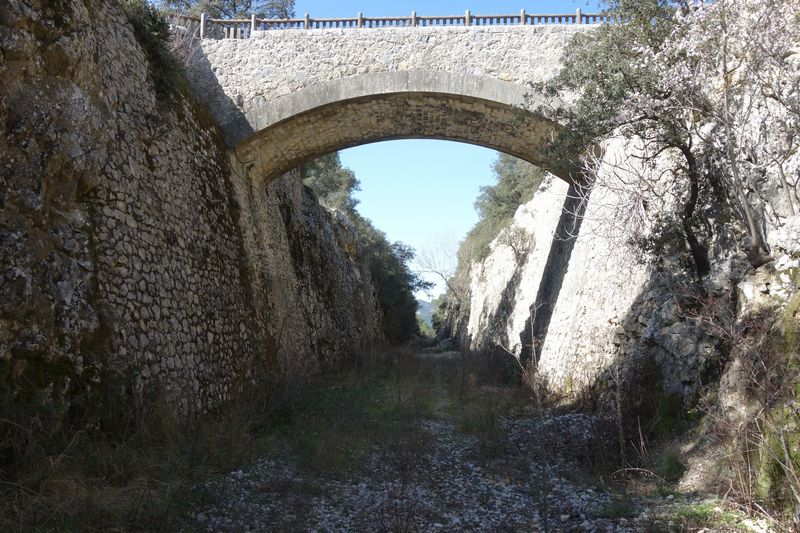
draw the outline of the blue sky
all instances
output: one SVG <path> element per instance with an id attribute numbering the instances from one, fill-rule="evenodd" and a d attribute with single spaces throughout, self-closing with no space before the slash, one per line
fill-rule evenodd
<path id="1" fill-rule="evenodd" d="M 442 269 L 453 268 L 458 243 L 478 219 L 473 204 L 481 185 L 493 183 L 491 165 L 498 155 L 492 150 L 456 142 L 417 139 L 390 141 L 365 145 L 340 152 L 343 164 L 354 171 L 361 182 L 361 190 L 355 195 L 360 202 L 358 209 L 393 241 L 401 241 L 414 247 L 418 252 L 432 254 L 445 263 Z M 444 290 L 441 286 L 434 293 Z"/>
<path id="2" fill-rule="evenodd" d="M 361 189 L 356 196 L 360 201 L 359 211 L 368 218 L 393 241 L 401 241 L 414 247 L 418 252 L 436 256 L 441 263 L 450 258 L 450 267 L 454 267 L 457 245 L 477 220 L 473 204 L 481 186 L 493 183 L 492 164 L 497 156 L 496 152 L 476 146 L 445 141 L 423 140 L 402 140 L 370 144 L 342 151 L 341 156 L 344 165 L 353 170 L 361 183 Z M 415 10 L 420 15 L 438 15 L 459 14 L 469 9 L 476 14 L 491 14 L 516 13 L 524 7 L 529 13 L 572 13 L 579 7 L 588 12 L 599 10 L 598 0 L 532 0 L 528 2 L 472 0 L 459 1 L 445 0 L 396 0 L 392 2 L 379 2 L 360 0 L 296 0 L 296 12 L 298 17 L 307 12 L 313 17 L 352 17 L 361 12 L 368 16 L 406 16 Z M 442 290 L 441 284 L 433 294 Z"/>
<path id="3" fill-rule="evenodd" d="M 525 2 L 506 0 L 394 0 L 390 2 L 380 2 L 364 0 L 296 0 L 295 9 L 297 15 L 302 16 L 307 12 L 313 17 L 352 17 L 361 12 L 368 16 L 397 16 L 408 15 L 415 10 L 420 15 L 453 15 L 463 13 L 467 8 L 476 14 L 489 14 L 518 13 L 523 7 L 530 13 L 572 13 L 579 7 L 583 9 L 597 9 L 599 0 L 532 0 Z"/>

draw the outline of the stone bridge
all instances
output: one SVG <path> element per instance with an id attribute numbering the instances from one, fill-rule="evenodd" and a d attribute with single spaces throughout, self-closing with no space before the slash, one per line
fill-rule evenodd
<path id="1" fill-rule="evenodd" d="M 530 90 L 530 84 L 551 79 L 562 66 L 564 47 L 574 34 L 593 28 L 599 17 L 579 14 L 554 18 L 555 23 L 532 23 L 543 20 L 523 13 L 502 23 L 473 25 L 469 14 L 440 25 L 418 23 L 425 18 L 389 19 L 395 24 L 375 27 L 374 19 L 351 19 L 360 21 L 334 28 L 305 19 L 295 21 L 305 29 L 265 29 L 267 21 L 238 21 L 247 25 L 240 32 L 230 21 L 210 39 L 207 21 L 202 26 L 206 33 L 190 63 L 189 76 L 196 94 L 203 99 L 222 128 L 228 144 L 243 169 L 257 182 L 268 181 L 312 158 L 335 150 L 388 139 L 429 138 L 466 142 L 502 151 L 532 162 L 569 181 L 572 166 L 550 162 L 542 148 L 559 127 L 543 110 L 553 106 Z M 279 28 L 298 26 L 286 23 Z"/>

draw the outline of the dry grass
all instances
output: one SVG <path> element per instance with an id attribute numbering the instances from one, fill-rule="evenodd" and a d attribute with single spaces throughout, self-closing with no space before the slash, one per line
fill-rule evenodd
<path id="1" fill-rule="evenodd" d="M 102 424 L 90 429 L 51 425 L 45 415 L 32 416 L 10 400 L 0 406 L 0 451 L 12 448 L 14 460 L 0 470 L 0 530 L 9 532 L 54 531 L 176 531 L 186 510 L 210 497 L 192 488 L 212 476 L 238 468 L 261 454 L 287 453 L 306 469 L 336 475 L 358 467 L 365 455 L 378 446 L 390 449 L 395 460 L 413 456 L 428 443 L 429 436 L 419 429 L 419 420 L 438 416 L 437 411 L 448 405 L 448 392 L 455 398 L 469 396 L 482 378 L 478 362 L 468 367 L 461 360 L 419 361 L 410 351 L 398 350 L 361 356 L 353 368 L 337 375 L 308 380 L 292 379 L 281 385 L 270 383 L 249 389 L 242 400 L 225 406 L 217 412 L 192 421 L 176 418 L 163 400 L 153 402 L 145 417 L 134 412 L 107 431 Z M 118 404 L 112 411 L 124 414 L 126 407 Z"/>
<path id="2" fill-rule="evenodd" d="M 33 423 L 18 434 L 23 437 L 16 447 L 25 453 L 18 453 L 12 476 L 3 473 L 0 506 L 0 531 L 170 531 L 176 528 L 181 512 L 199 496 L 190 489 L 193 484 L 204 477 L 225 471 L 253 456 L 255 447 L 247 410 L 234 405 L 193 424 L 171 416 L 167 408 L 156 405 L 146 423 L 140 422 L 124 433 L 112 434 L 99 428 L 75 430 L 64 428 L 57 432 L 36 431 Z"/>

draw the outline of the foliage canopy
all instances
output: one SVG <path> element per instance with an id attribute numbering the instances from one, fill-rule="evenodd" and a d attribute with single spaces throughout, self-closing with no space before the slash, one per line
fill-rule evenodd
<path id="1" fill-rule="evenodd" d="M 501 231 L 509 226 L 518 207 L 531 200 L 546 174 L 543 170 L 525 161 L 506 154 L 500 154 L 492 169 L 497 182 L 493 185 L 481 187 L 481 191 L 475 202 L 475 207 L 480 219 L 467 235 L 459 247 L 457 277 L 465 275 L 473 262 L 484 259 L 489 253 L 491 243 Z"/>
<path id="2" fill-rule="evenodd" d="M 322 205 L 342 213 L 351 221 L 358 237 L 361 259 L 368 269 L 376 290 L 376 294 L 382 313 L 383 333 L 391 343 L 398 344 L 406 341 L 419 333 L 416 315 L 417 303 L 414 292 L 430 287 L 428 283 L 419 278 L 409 266 L 414 257 L 414 249 L 400 242 L 391 243 L 384 233 L 374 227 L 370 221 L 359 214 L 356 208 L 358 201 L 351 195 L 359 189 L 359 182 L 352 171 L 342 166 L 338 153 L 332 153 L 308 163 L 302 168 L 303 183 L 313 191 Z"/>
<path id="3" fill-rule="evenodd" d="M 789 132 L 798 119 L 798 76 L 789 58 L 798 40 L 798 0 L 718 0 L 714 2 L 650 0 L 611 0 L 608 11 L 621 21 L 575 37 L 564 55 L 570 58 L 553 84 L 543 89 L 553 95 L 577 95 L 575 107 L 560 116 L 569 127 L 551 147 L 556 156 L 560 150 L 571 152 L 617 135 L 640 143 L 641 172 L 615 184 L 631 198 L 649 196 L 647 200 L 636 200 L 645 225 L 658 226 L 668 232 L 681 232 L 698 280 L 710 272 L 708 252 L 714 234 L 710 220 L 731 217 L 739 221 L 746 237 L 742 247 L 754 267 L 771 260 L 765 232 L 770 216 L 778 227 L 781 209 L 765 191 L 777 187 L 790 192 L 785 211 L 797 213 L 797 177 L 792 155 L 797 152 L 797 137 Z M 658 176 L 649 171 L 663 161 L 669 161 L 667 171 Z M 658 204 L 672 206 L 666 220 Z"/>
<path id="4" fill-rule="evenodd" d="M 295 0 L 158 0 L 158 5 L 163 9 L 195 14 L 204 13 L 213 18 L 244 18 L 254 15 L 260 18 L 276 18 L 280 19 L 293 18 L 295 14 Z"/>

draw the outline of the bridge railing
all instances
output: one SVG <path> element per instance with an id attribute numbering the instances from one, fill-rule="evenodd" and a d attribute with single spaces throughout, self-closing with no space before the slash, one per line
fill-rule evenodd
<path id="1" fill-rule="evenodd" d="M 307 14 L 301 19 L 263 19 L 252 16 L 248 19 L 219 19 L 209 18 L 204 15 L 197 17 L 182 15 L 170 15 L 170 22 L 176 27 L 197 29 L 200 38 L 221 39 L 248 39 L 257 31 L 309 29 L 344 29 L 452 26 L 522 25 L 575 24 L 597 24 L 613 22 L 612 17 L 599 13 L 583 13 L 580 8 L 573 14 L 529 14 L 523 9 L 518 14 L 496 15 L 474 15 L 468 9 L 464 15 L 440 16 L 418 16 L 415 11 L 408 17 L 366 17 L 361 14 L 354 18 L 312 18 Z"/>

